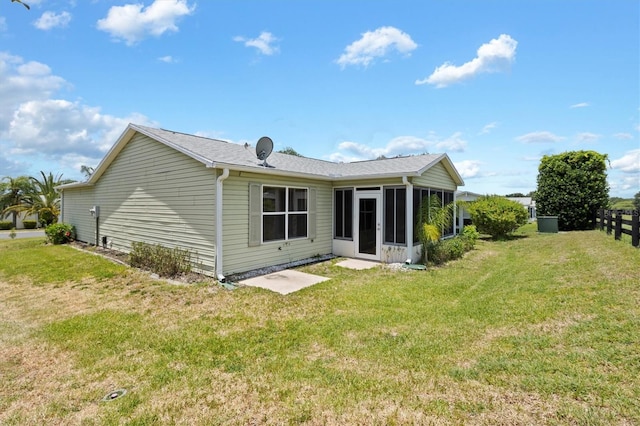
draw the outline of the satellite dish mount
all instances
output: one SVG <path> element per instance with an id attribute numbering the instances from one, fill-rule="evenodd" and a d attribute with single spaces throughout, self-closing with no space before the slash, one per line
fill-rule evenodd
<path id="1" fill-rule="evenodd" d="M 268 165 L 266 160 L 272 152 L 273 148 L 273 142 L 270 137 L 264 136 L 259 139 L 256 146 L 256 155 L 259 160 L 263 162 L 262 165 L 264 167 L 273 167 Z"/>

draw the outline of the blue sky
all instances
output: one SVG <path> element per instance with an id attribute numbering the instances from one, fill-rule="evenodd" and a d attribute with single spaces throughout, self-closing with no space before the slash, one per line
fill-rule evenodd
<path id="1" fill-rule="evenodd" d="M 0 176 L 38 175 L 40 170 L 81 180 L 80 165 L 96 166 L 130 122 L 253 145 L 264 134 L 273 138 L 276 150 L 290 146 L 305 156 L 335 161 L 351 161 L 387 156 L 447 152 L 465 181 L 464 191 L 502 194 L 535 190 L 540 156 L 576 150 L 593 150 L 609 155 L 611 196 L 632 197 L 640 188 L 640 2 L 633 0 L 593 1 L 427 1 L 202 0 L 70 1 L 25 0 L 32 10 L 6 0 L 0 1 Z"/>

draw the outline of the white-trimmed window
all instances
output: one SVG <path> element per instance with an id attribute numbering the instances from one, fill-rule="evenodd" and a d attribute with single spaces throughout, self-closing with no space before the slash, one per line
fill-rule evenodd
<path id="1" fill-rule="evenodd" d="M 316 207 L 317 189 L 313 187 L 301 187 L 268 185 L 252 182 L 249 186 L 249 224 L 248 247 L 256 247 L 266 242 L 300 239 L 309 239 L 313 241 L 316 237 L 316 222 L 317 216 Z"/>
<path id="2" fill-rule="evenodd" d="M 285 240 L 303 238 L 307 238 L 308 230 L 308 189 L 304 188 L 269 186 L 262 186 L 262 241 L 265 242 Z"/>

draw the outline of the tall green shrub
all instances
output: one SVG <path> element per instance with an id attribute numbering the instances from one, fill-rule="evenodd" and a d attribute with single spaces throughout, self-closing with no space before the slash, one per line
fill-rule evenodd
<path id="1" fill-rule="evenodd" d="M 598 153 L 594 151 L 574 151 L 543 157 L 538 169 L 536 207 L 538 216 L 558 216 L 558 226 L 561 231 L 591 229 L 593 225 L 593 219 L 598 209 L 607 207 L 609 199 L 609 188 L 606 178 L 606 171 L 607 155 Z"/>
<path id="2" fill-rule="evenodd" d="M 467 208 L 469 212 L 473 223 L 479 232 L 491 235 L 494 238 L 503 238 L 527 222 L 528 216 L 527 212 L 521 204 L 515 201 L 510 200 L 502 196 L 491 195 L 481 197 L 474 201 L 467 204 Z"/>

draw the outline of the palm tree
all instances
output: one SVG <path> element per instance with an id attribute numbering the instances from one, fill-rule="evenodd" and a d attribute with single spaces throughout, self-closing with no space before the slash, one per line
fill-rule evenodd
<path id="1" fill-rule="evenodd" d="M 45 226 L 56 223 L 60 212 L 60 195 L 56 189 L 57 186 L 64 184 L 73 182 L 73 180 L 63 180 L 61 174 L 54 177 L 51 172 L 47 175 L 41 170 L 42 181 L 33 177 L 29 177 L 30 185 L 24 195 L 22 204 L 10 206 L 6 210 L 16 212 L 24 212 L 28 215 L 37 215 L 41 224 Z"/>
<path id="2" fill-rule="evenodd" d="M 87 179 L 94 173 L 95 169 L 96 168 L 85 165 L 81 165 L 80 171 L 84 174 Z"/>
<path id="3" fill-rule="evenodd" d="M 443 230 L 450 228 L 453 222 L 455 207 L 454 202 L 443 206 L 440 198 L 436 194 L 422 198 L 416 225 L 416 231 L 423 248 L 423 253 L 426 262 L 428 255 L 428 250 L 441 239 Z"/>
<path id="4" fill-rule="evenodd" d="M 280 153 L 297 156 L 298 157 L 303 157 L 302 155 L 297 152 L 294 148 L 290 147 L 286 147 L 278 151 Z"/>
<path id="5" fill-rule="evenodd" d="M 11 214 L 14 229 L 17 225 L 17 217 L 20 210 L 10 209 L 13 206 L 20 206 L 24 204 L 25 200 L 25 193 L 30 191 L 31 182 L 29 177 L 25 176 L 21 176 L 14 178 L 5 176 L 0 183 L 0 218 L 3 218 Z"/>
<path id="6" fill-rule="evenodd" d="M 28 11 L 30 8 L 30 6 L 29 5 L 25 3 L 20 0 L 11 0 L 11 2 L 16 2 L 22 4 Z"/>

